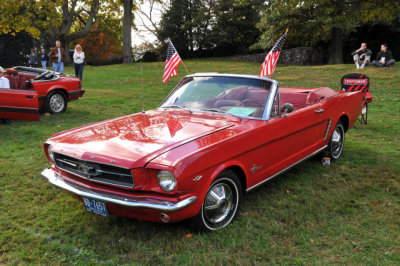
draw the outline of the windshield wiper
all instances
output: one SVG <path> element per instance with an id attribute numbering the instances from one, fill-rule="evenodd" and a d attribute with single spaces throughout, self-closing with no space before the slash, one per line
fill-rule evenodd
<path id="1" fill-rule="evenodd" d="M 192 111 L 183 106 L 177 105 L 168 105 L 166 106 L 162 106 L 162 108 L 171 108 L 182 109 L 188 111 L 190 113 L 192 113 Z"/>
<path id="2" fill-rule="evenodd" d="M 224 114 L 230 115 L 240 119 L 241 121 L 242 119 L 241 117 L 234 114 L 228 112 L 224 110 L 213 108 L 203 108 L 200 110 L 205 111 L 214 112 Z"/>

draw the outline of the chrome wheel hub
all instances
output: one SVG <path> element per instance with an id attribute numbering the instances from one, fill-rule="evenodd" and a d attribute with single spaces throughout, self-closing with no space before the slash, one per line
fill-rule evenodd
<path id="1" fill-rule="evenodd" d="M 204 214 L 206 219 L 210 222 L 216 224 L 221 222 L 229 215 L 231 211 L 234 207 L 234 200 L 233 193 L 231 187 L 226 184 L 220 183 L 222 184 L 218 184 L 211 189 L 207 195 L 204 204 Z"/>
<path id="2" fill-rule="evenodd" d="M 340 127 L 336 127 L 333 133 L 331 143 L 331 150 L 332 154 L 334 157 L 338 157 L 340 155 L 343 145 L 343 132 L 341 128 Z"/>
<path id="3" fill-rule="evenodd" d="M 52 111 L 57 113 L 58 112 L 62 111 L 64 107 L 65 103 L 64 98 L 59 94 L 54 94 L 50 99 L 50 107 Z"/>

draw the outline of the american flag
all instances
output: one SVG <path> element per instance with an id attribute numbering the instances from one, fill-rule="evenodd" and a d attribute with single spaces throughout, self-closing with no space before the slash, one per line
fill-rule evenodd
<path id="1" fill-rule="evenodd" d="M 261 73 L 260 71 L 259 77 L 261 77 L 267 75 L 271 75 L 273 74 L 282 48 L 285 40 L 286 39 L 287 31 L 286 31 L 277 42 L 271 50 L 266 57 L 264 62 L 261 68 Z"/>
<path id="2" fill-rule="evenodd" d="M 163 79 L 163 83 L 167 83 L 170 77 L 173 76 L 177 75 L 177 68 L 182 61 L 171 41 L 169 41 L 167 54 L 164 72 Z"/>

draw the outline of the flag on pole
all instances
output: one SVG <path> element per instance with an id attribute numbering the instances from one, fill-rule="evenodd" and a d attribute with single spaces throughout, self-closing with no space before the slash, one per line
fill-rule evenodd
<path id="1" fill-rule="evenodd" d="M 170 77 L 173 76 L 177 75 L 177 68 L 182 61 L 179 55 L 173 45 L 171 40 L 169 40 L 168 48 L 165 66 L 163 78 L 163 83 L 167 83 Z"/>
<path id="2" fill-rule="evenodd" d="M 271 50 L 266 57 L 264 62 L 261 68 L 261 73 L 260 71 L 259 77 L 261 77 L 267 75 L 271 75 L 273 74 L 282 48 L 288 31 L 287 29 L 286 31 L 277 42 Z"/>

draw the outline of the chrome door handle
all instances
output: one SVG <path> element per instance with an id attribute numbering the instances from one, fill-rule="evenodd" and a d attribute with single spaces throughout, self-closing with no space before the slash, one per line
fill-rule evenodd
<path id="1" fill-rule="evenodd" d="M 321 108 L 316 110 L 315 109 L 315 113 L 323 113 L 324 111 L 325 110 Z"/>

